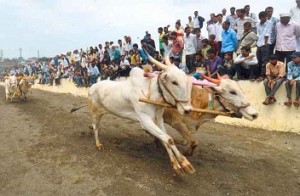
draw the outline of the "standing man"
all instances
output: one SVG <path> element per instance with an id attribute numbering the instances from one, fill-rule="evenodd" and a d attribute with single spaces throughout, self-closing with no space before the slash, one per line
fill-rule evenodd
<path id="1" fill-rule="evenodd" d="M 230 22 L 230 28 L 233 28 L 234 21 L 237 19 L 237 15 L 235 13 L 235 7 L 231 7 L 230 10 L 230 15 L 229 15 L 225 18 L 227 19 L 225 20 Z"/>
<path id="2" fill-rule="evenodd" d="M 300 0 L 296 0 L 296 4 L 298 5 L 290 10 L 291 16 L 292 21 L 293 21 L 299 24 L 300 22 Z M 300 38 L 298 38 L 297 41 L 297 46 L 296 50 L 299 51 L 300 51 Z"/>
<path id="3" fill-rule="evenodd" d="M 193 32 L 193 21 L 191 16 L 189 16 L 188 19 L 188 24 L 187 22 L 186 26 L 190 27 L 192 32 Z"/>
<path id="4" fill-rule="evenodd" d="M 224 55 L 224 53 L 230 53 L 231 56 L 233 56 L 233 52 L 236 50 L 238 42 L 237 43 L 237 39 L 236 32 L 232 29 L 230 27 L 230 22 L 228 21 L 224 21 L 222 25 L 223 30 L 221 34 L 222 36 L 221 53 L 222 58 Z"/>
<path id="5" fill-rule="evenodd" d="M 196 49 L 197 53 L 200 52 L 201 54 L 202 44 L 202 40 L 206 38 L 205 37 L 201 35 L 201 30 L 198 31 L 198 29 L 195 33 L 197 42 L 197 48 Z"/>
<path id="6" fill-rule="evenodd" d="M 299 107 L 300 103 L 299 104 L 300 90 L 300 52 L 295 52 L 291 55 L 292 61 L 288 63 L 288 67 L 287 80 L 285 84 L 286 88 L 287 95 L 288 101 L 284 102 L 284 105 L 288 107 L 290 107 L 292 103 L 292 96 L 291 98 L 292 91 L 292 87 L 295 86 L 296 86 L 296 97 L 294 102 L 293 103 L 295 107 Z"/>
<path id="7" fill-rule="evenodd" d="M 258 82 L 260 82 L 264 80 L 266 71 L 266 64 L 268 63 L 269 59 L 269 48 L 271 43 L 270 39 L 271 29 L 271 23 L 268 19 L 267 21 L 267 13 L 264 11 L 263 11 L 259 13 L 259 16 L 260 22 L 256 24 L 257 33 L 258 37 L 257 46 L 256 57 L 257 55 L 259 69 L 258 71 L 259 76 L 257 79 Z"/>
<path id="8" fill-rule="evenodd" d="M 241 9 L 237 10 L 237 12 L 238 17 L 235 21 L 233 25 L 234 30 L 237 32 L 237 39 L 240 40 L 242 38 L 244 29 L 244 23 L 248 21 L 249 23 L 250 21 L 252 25 L 252 19 L 249 17 L 245 16 L 245 9 Z"/>
<path id="9" fill-rule="evenodd" d="M 186 27 L 185 30 L 185 35 L 183 41 L 184 39 L 184 44 L 186 56 L 186 64 L 189 71 L 189 73 L 190 73 L 194 72 L 195 68 L 194 66 L 196 50 L 197 46 L 197 42 L 196 35 L 192 34 L 191 35 L 191 31 L 190 27 Z"/>
<path id="10" fill-rule="evenodd" d="M 198 16 L 198 11 L 195 11 L 194 14 L 193 22 L 194 34 L 196 30 L 200 30 L 203 26 L 203 22 L 206 20 L 201 16 Z"/>
<path id="11" fill-rule="evenodd" d="M 171 56 L 175 57 L 179 57 L 181 60 L 182 54 L 182 50 L 183 52 L 184 46 L 183 39 L 179 36 L 177 36 L 177 32 L 176 31 L 172 31 L 174 32 L 171 32 L 171 39 L 173 43 L 172 44 L 172 52 Z"/>
<path id="12" fill-rule="evenodd" d="M 165 34 L 162 27 L 160 27 L 158 28 L 159 40 L 159 50 L 161 55 L 164 56 L 164 51 L 165 53 L 163 45 L 164 41 L 164 38 Z"/>
<path id="13" fill-rule="evenodd" d="M 245 16 L 250 18 L 252 19 L 252 23 L 253 31 L 256 32 L 256 27 L 257 21 L 258 23 L 257 17 L 255 13 L 250 13 L 250 5 L 246 5 L 245 7 L 244 5 L 245 12 Z"/>
<path id="14" fill-rule="evenodd" d="M 276 41 L 276 37 L 275 28 L 276 25 L 279 21 L 279 19 L 273 16 L 273 14 L 274 8 L 269 6 L 265 10 L 267 13 L 267 18 L 271 23 L 272 24 L 271 29 L 270 39 L 271 43 L 270 46 L 269 53 L 271 56 L 274 52 L 275 45 Z"/>
<path id="15" fill-rule="evenodd" d="M 290 21 L 291 17 L 291 13 L 282 13 L 284 14 L 280 14 L 280 22 L 276 24 L 275 28 L 276 34 L 275 54 L 279 55 L 279 60 L 287 63 L 291 61 L 291 57 L 290 56 L 296 49 L 296 41 L 300 36 L 300 25 Z"/>

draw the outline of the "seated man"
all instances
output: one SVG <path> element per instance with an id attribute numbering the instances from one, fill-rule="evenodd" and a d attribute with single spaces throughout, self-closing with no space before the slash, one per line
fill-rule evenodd
<path id="1" fill-rule="evenodd" d="M 245 46 L 241 48 L 241 54 L 237 56 L 237 57 L 234 61 L 234 68 L 236 71 L 238 80 L 246 79 L 250 79 L 250 81 L 255 81 L 256 78 L 258 74 L 258 61 L 255 55 L 254 54 L 250 55 L 251 50 L 249 46 Z"/>
<path id="2" fill-rule="evenodd" d="M 294 102 L 293 103 L 295 107 L 299 107 L 300 103 L 299 104 L 300 88 L 300 52 L 295 52 L 291 55 L 292 61 L 289 62 L 287 66 L 288 66 L 287 80 L 285 84 L 286 88 L 288 101 L 284 102 L 284 105 L 290 107 L 292 103 L 292 99 L 291 96 L 292 92 L 292 88 L 295 84 L 296 86 L 296 97 Z"/>
<path id="3" fill-rule="evenodd" d="M 285 64 L 282 62 L 278 61 L 278 56 L 276 55 L 271 55 L 269 59 L 269 63 L 266 64 L 266 77 L 264 80 L 265 91 L 267 96 L 264 102 L 263 103 L 264 105 L 268 105 L 273 103 L 276 102 L 275 95 L 276 92 L 285 79 L 286 78 L 284 78 L 286 74 L 285 71 Z"/>
<path id="4" fill-rule="evenodd" d="M 197 53 L 199 54 L 196 54 L 195 58 L 195 62 L 194 64 L 196 69 L 194 74 L 193 72 L 193 77 L 197 79 L 201 79 L 201 77 L 199 77 L 203 74 L 206 74 L 207 73 L 205 63 L 204 57 L 203 57 L 202 53 Z"/>
<path id="5" fill-rule="evenodd" d="M 221 76 L 223 75 L 227 75 L 232 79 L 235 74 L 235 71 L 233 67 L 232 52 L 226 52 L 225 51 L 224 56 L 223 64 L 218 66 L 218 72 Z"/>
<path id="6" fill-rule="evenodd" d="M 217 67 L 220 65 L 222 65 L 222 58 L 218 56 L 217 57 L 216 50 L 215 52 L 212 48 L 207 51 L 208 57 L 208 58 L 205 63 L 206 64 L 207 76 L 216 78 L 217 76 L 217 70 L 218 72 Z"/>

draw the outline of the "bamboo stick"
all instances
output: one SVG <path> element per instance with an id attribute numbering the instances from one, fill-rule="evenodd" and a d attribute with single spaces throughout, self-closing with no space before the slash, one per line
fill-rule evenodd
<path id="1" fill-rule="evenodd" d="M 204 109 L 192 108 L 192 112 L 205 113 L 219 115 L 227 116 L 231 116 L 231 113 L 223 112 L 212 110 Z M 139 98 L 139 101 L 142 102 L 143 102 L 156 105 L 164 107 L 175 108 L 175 107 L 167 103 L 162 103 L 151 100 L 144 98 Z"/>

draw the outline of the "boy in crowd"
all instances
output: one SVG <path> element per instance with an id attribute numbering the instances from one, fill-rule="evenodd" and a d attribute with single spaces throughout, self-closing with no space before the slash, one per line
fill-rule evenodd
<path id="1" fill-rule="evenodd" d="M 223 75 L 227 75 L 232 79 L 235 74 L 235 71 L 233 67 L 233 60 L 232 53 L 230 52 L 226 52 L 225 54 L 224 52 L 224 57 L 223 64 L 218 66 L 218 72 L 221 76 Z"/>
<path id="2" fill-rule="evenodd" d="M 199 54 L 196 54 L 195 59 L 196 59 L 194 64 L 196 69 L 195 73 L 193 75 L 194 78 L 198 79 L 202 78 L 200 77 L 203 73 L 204 75 L 208 72 L 206 70 L 205 61 L 203 55 L 201 53 L 197 53 Z"/>

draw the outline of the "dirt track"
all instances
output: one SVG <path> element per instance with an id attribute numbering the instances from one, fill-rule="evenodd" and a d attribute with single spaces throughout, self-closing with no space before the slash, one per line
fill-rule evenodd
<path id="1" fill-rule="evenodd" d="M 64 94 L 55 94 L 43 91 L 34 90 L 29 94 L 27 102 L 19 101 L 7 104 L 4 100 L 4 88 L 0 85 L 0 120 L 0 195 L 124 195 L 296 195 L 300 195 L 300 136 L 295 134 L 271 132 L 255 129 L 235 127 L 214 123 L 207 123 L 196 135 L 199 140 L 200 144 L 193 157 L 187 157 L 196 169 L 195 175 L 179 176 L 175 175 L 170 165 L 167 154 L 164 149 L 159 149 L 152 143 L 152 139 L 140 128 L 139 124 L 109 115 L 105 116 L 102 125 L 103 129 L 99 136 L 105 147 L 105 152 L 99 152 L 94 145 L 94 139 L 89 133 L 88 127 L 91 121 L 87 108 L 81 110 L 71 114 L 70 109 L 75 106 L 85 103 L 86 99 Z M 179 136 L 168 127 L 169 131 L 175 138 Z M 184 147 L 179 146 L 180 151 L 185 151 Z"/>

